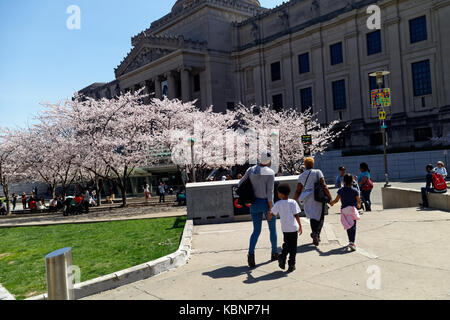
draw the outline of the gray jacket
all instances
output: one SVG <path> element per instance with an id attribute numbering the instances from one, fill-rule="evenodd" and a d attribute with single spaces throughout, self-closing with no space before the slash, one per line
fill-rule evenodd
<path id="1" fill-rule="evenodd" d="M 248 177 L 252 184 L 256 198 L 263 199 L 273 202 L 274 198 L 274 192 L 275 172 L 270 168 L 265 166 L 261 166 L 257 165 L 248 169 L 243 178 L 239 181 L 239 187 Z"/>

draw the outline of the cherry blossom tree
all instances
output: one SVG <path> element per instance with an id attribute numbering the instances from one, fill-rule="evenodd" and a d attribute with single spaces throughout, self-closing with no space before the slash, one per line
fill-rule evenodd
<path id="1" fill-rule="evenodd" d="M 9 188 L 11 183 L 18 182 L 26 178 L 27 165 L 24 161 L 26 155 L 24 151 L 20 146 L 21 132 L 17 130 L 1 129 L 0 134 L 0 185 L 1 185 L 6 199 L 7 215 L 11 215 L 10 199 Z"/>
<path id="2" fill-rule="evenodd" d="M 253 106 L 249 108 L 239 104 L 235 112 L 235 120 L 234 127 L 243 129 L 253 134 L 246 134 L 246 142 L 247 148 L 246 159 L 252 159 L 251 149 L 256 150 L 256 147 L 250 147 L 257 139 L 258 143 L 258 151 L 271 150 L 276 152 L 277 160 L 280 167 L 281 171 L 291 174 L 295 174 L 299 164 L 305 156 L 305 149 L 302 144 L 301 139 L 302 135 L 308 134 L 312 136 L 312 143 L 310 150 L 312 156 L 323 153 L 326 149 L 343 131 L 336 130 L 336 125 L 340 122 L 334 121 L 327 125 L 322 125 L 318 122 L 317 115 L 308 112 L 300 113 L 294 109 L 289 109 L 278 112 L 268 107 L 261 107 Z"/>
<path id="3" fill-rule="evenodd" d="M 154 110 L 150 105 L 145 105 L 143 97 L 140 92 L 132 93 L 128 92 L 116 98 L 96 100 L 88 98 L 75 97 L 71 105 L 76 138 L 82 155 L 80 165 L 86 170 L 103 179 L 109 179 L 113 177 L 117 180 L 122 196 L 122 205 L 127 206 L 127 181 L 131 176 L 135 168 L 150 166 L 159 160 L 154 151 L 159 149 L 160 133 L 156 128 L 156 118 Z"/>
<path id="4" fill-rule="evenodd" d="M 204 111 L 195 109 L 188 113 L 183 114 L 178 125 L 163 131 L 163 136 L 170 136 L 168 147 L 172 155 L 172 161 L 182 167 L 188 172 L 196 174 L 196 181 L 204 181 L 212 169 L 221 167 L 225 168 L 235 165 L 235 160 L 227 161 L 227 134 L 232 132 L 231 127 L 234 117 L 233 112 L 223 113 L 215 113 L 212 107 Z M 179 101 L 174 107 L 176 108 L 182 108 Z M 193 143 L 192 149 L 191 142 Z"/>
<path id="5" fill-rule="evenodd" d="M 78 160 L 79 162 L 79 153 L 77 141 L 74 135 L 74 129 L 72 125 L 72 119 L 67 111 L 69 107 L 67 100 L 66 102 L 57 104 L 44 103 L 42 112 L 35 119 L 35 124 L 24 132 L 24 136 L 21 142 L 22 146 L 27 152 L 26 160 L 28 164 L 29 175 L 47 184 L 52 191 L 52 195 L 54 198 L 57 186 L 61 186 L 61 195 L 65 197 L 69 187 L 74 181 L 79 173 Z"/>

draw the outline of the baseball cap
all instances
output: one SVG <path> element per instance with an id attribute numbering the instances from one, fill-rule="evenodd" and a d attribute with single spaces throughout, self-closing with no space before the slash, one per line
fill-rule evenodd
<path id="1" fill-rule="evenodd" d="M 272 156 L 270 152 L 265 151 L 261 153 L 260 158 L 260 163 L 265 165 L 266 164 L 267 164 L 272 161 Z"/>

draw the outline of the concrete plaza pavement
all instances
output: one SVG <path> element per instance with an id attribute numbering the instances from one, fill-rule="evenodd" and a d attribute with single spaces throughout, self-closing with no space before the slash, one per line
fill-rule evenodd
<path id="1" fill-rule="evenodd" d="M 265 222 L 256 253 L 257 268 L 250 270 L 245 263 L 249 239 L 252 229 L 251 221 L 216 225 L 198 226 L 194 228 L 192 257 L 187 265 L 158 276 L 86 298 L 92 300 L 197 299 L 201 300 L 222 299 L 259 299 L 263 300 L 306 299 L 450 299 L 450 213 L 441 211 L 410 208 L 365 213 L 358 223 L 357 241 L 358 252 L 348 252 L 345 248 L 348 242 L 346 233 L 341 225 L 339 215 L 334 213 L 327 215 L 320 246 L 317 250 L 311 243 L 309 224 L 307 218 L 302 218 L 304 232 L 299 241 L 296 272 L 288 274 L 279 269 L 277 263 L 269 261 L 270 251 L 269 232 Z M 278 222 L 279 236 L 278 242 L 281 246 L 281 228 Z"/>

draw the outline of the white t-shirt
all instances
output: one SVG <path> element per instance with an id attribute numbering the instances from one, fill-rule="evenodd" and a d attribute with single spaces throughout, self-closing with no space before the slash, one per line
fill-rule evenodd
<path id="1" fill-rule="evenodd" d="M 279 216 L 281 221 L 282 231 L 286 233 L 299 232 L 299 226 L 295 218 L 295 215 L 300 214 L 301 210 L 298 204 L 295 200 L 290 199 L 288 200 L 280 200 L 273 206 L 272 211 L 275 216 Z"/>

